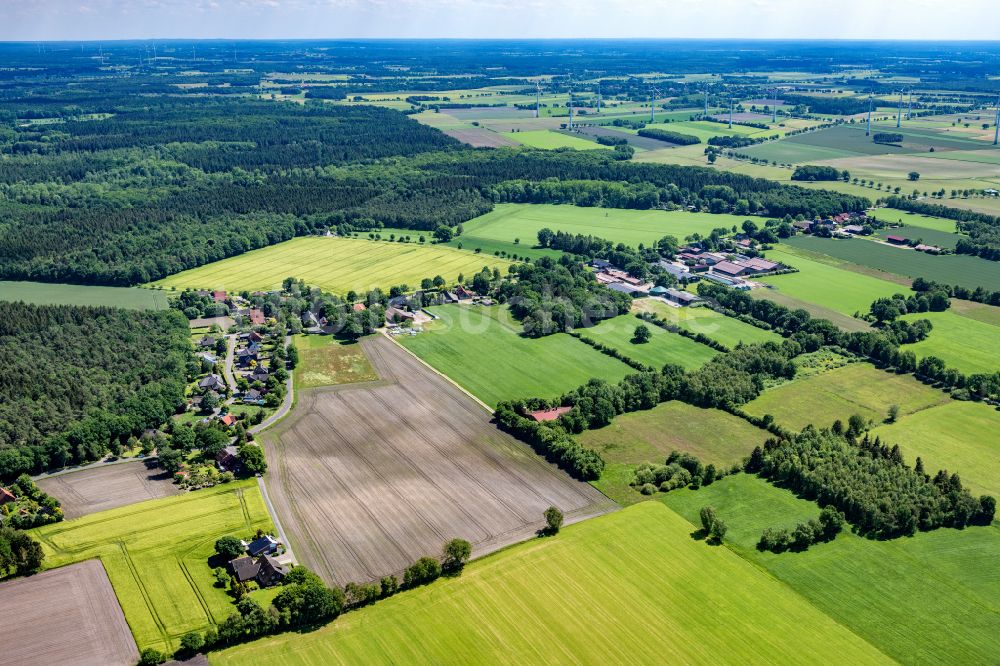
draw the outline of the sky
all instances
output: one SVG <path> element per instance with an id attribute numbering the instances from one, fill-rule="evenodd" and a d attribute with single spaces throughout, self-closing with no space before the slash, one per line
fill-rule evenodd
<path id="1" fill-rule="evenodd" d="M 1000 40 L 1000 3 L 996 0 L 473 0 L 0 0 L 0 41 L 151 39 L 182 38 L 210 39 L 325 38 L 371 37 L 406 38 L 764 38 Z"/>

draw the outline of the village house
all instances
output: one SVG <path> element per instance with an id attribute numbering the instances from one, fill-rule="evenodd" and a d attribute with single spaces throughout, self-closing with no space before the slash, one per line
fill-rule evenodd
<path id="1" fill-rule="evenodd" d="M 887 242 L 897 245 L 904 245 L 908 243 L 908 239 L 904 237 L 896 235 L 887 235 L 886 238 Z"/>
<path id="2" fill-rule="evenodd" d="M 236 416 L 230 413 L 219 418 L 219 422 L 225 426 L 230 427 L 234 425 L 237 421 Z"/>
<path id="3" fill-rule="evenodd" d="M 11 491 L 5 488 L 0 487 L 0 506 L 12 502 L 16 502 L 16 497 Z"/>
<path id="4" fill-rule="evenodd" d="M 273 536 L 265 534 L 248 543 L 244 542 L 244 546 L 251 557 L 257 557 L 261 555 L 269 555 L 278 551 L 279 543 Z"/>
<path id="5" fill-rule="evenodd" d="M 200 389 L 205 390 L 225 391 L 226 387 L 225 383 L 219 375 L 213 373 L 201 379 L 198 385 Z"/>
<path id="6" fill-rule="evenodd" d="M 224 303 L 227 298 L 227 292 L 223 290 L 217 290 L 212 292 L 212 299 L 217 303 Z"/>
<path id="7" fill-rule="evenodd" d="M 265 316 L 262 310 L 256 308 L 252 308 L 249 312 L 249 318 L 251 325 L 265 325 Z"/>
<path id="8" fill-rule="evenodd" d="M 238 448 L 234 445 L 228 445 L 217 454 L 216 462 L 221 471 L 228 471 L 237 474 L 242 470 L 242 464 L 238 456 Z"/>

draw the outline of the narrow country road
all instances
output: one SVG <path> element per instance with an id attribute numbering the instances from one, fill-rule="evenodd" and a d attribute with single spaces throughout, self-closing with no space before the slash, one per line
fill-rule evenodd
<path id="1" fill-rule="evenodd" d="M 290 370 L 286 384 L 286 392 L 283 400 L 275 412 L 259 424 L 249 429 L 248 432 L 255 435 L 269 427 L 289 413 L 294 400 L 293 389 L 293 380 L 294 372 Z M 291 341 L 291 337 L 286 335 L 285 340 L 286 347 Z"/>
<path id="2" fill-rule="evenodd" d="M 223 376 L 225 381 L 231 392 L 231 396 L 225 401 L 225 404 L 232 404 L 235 400 L 234 396 L 237 390 L 237 386 L 233 372 L 233 365 L 235 352 L 235 348 L 237 336 L 234 334 L 226 335 L 227 343 L 227 349 L 226 358 L 223 367 Z"/>

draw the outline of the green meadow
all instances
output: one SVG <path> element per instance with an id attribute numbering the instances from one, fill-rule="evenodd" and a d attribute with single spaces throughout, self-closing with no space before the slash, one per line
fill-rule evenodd
<path id="1" fill-rule="evenodd" d="M 158 290 L 136 288 L 76 285 L 18 281 L 0 281 L 0 300 L 15 301 L 45 305 L 59 304 L 68 305 L 108 306 L 132 309 L 165 309 L 169 306 L 166 294 Z"/>
<path id="2" fill-rule="evenodd" d="M 548 130 L 533 130 L 502 134 L 506 137 L 532 148 L 546 149 L 569 148 L 580 150 L 606 149 L 607 147 L 590 140 L 579 137 Z"/>
<path id="3" fill-rule="evenodd" d="M 924 385 L 910 375 L 897 375 L 877 369 L 870 364 L 859 362 L 793 380 L 768 389 L 744 407 L 746 412 L 755 416 L 772 415 L 779 424 L 797 431 L 809 424 L 819 427 L 828 427 L 837 419 L 846 424 L 851 415 L 858 414 L 871 422 L 880 423 L 885 419 L 890 405 L 898 405 L 902 416 L 951 401 L 946 393 Z"/>
<path id="4" fill-rule="evenodd" d="M 885 655 L 815 608 L 796 593 L 724 547 L 712 547 L 691 538 L 692 525 L 660 503 L 646 502 L 563 529 L 557 536 L 529 541 L 468 565 L 459 577 L 445 579 L 347 614 L 323 628 L 302 634 L 286 634 L 210 654 L 210 663 L 223 666 L 252 662 L 293 664 L 460 663 L 467 664 L 526 663 L 651 663 L 664 661 L 703 664 L 734 663 L 790 664 L 839 662 L 857 664 L 888 662 Z"/>
<path id="5" fill-rule="evenodd" d="M 717 354 L 716 350 L 678 334 L 670 332 L 651 324 L 640 321 L 637 317 L 627 314 L 603 321 L 593 327 L 578 330 L 583 337 L 602 343 L 617 350 L 627 357 L 646 365 L 657 369 L 668 363 L 678 364 L 688 370 L 697 369 Z M 632 343 L 635 330 L 638 325 L 645 325 L 651 333 L 651 339 L 645 343 Z"/>
<path id="6" fill-rule="evenodd" d="M 729 228 L 741 225 L 747 217 L 724 214 L 693 213 L 682 211 L 615 209 L 546 204 L 497 204 L 493 211 L 465 223 L 463 235 L 456 240 L 466 249 L 474 249 L 483 243 L 491 241 L 505 243 L 503 249 L 517 253 L 524 253 L 537 243 L 537 232 L 543 228 L 574 234 L 590 235 L 635 246 L 641 243 L 650 245 L 666 235 L 672 235 L 682 242 L 685 237 L 695 233 L 707 235 L 715 228 Z M 483 252 L 489 252 L 489 246 L 483 245 Z M 512 245 L 515 239 L 520 241 L 517 246 Z"/>
<path id="7" fill-rule="evenodd" d="M 975 493 L 986 493 L 1000 498 L 1000 440 L 997 436 L 1000 431 L 1000 411 L 983 403 L 951 401 L 904 417 L 892 424 L 880 426 L 873 431 L 888 443 L 899 445 L 908 463 L 912 464 L 917 456 L 921 457 L 928 473 L 934 474 L 939 468 L 958 473 L 965 484 Z"/>
<path id="8" fill-rule="evenodd" d="M 511 317 L 506 307 L 447 305 L 427 309 L 440 318 L 424 327 L 425 331 L 414 336 L 398 336 L 398 340 L 402 345 L 492 407 L 502 400 L 531 397 L 555 398 L 595 377 L 616 381 L 635 371 L 624 363 L 603 354 L 567 334 L 556 334 L 537 339 L 522 337 L 520 324 Z"/>
<path id="9" fill-rule="evenodd" d="M 845 532 L 832 542 L 815 545 L 805 552 L 776 554 L 756 551 L 755 545 L 765 527 L 788 527 L 817 516 L 820 507 L 751 475 L 737 474 L 697 490 L 682 489 L 662 495 L 662 501 L 695 525 L 700 525 L 698 514 L 702 506 L 713 506 L 728 528 L 726 546 L 786 585 L 825 614 L 898 662 L 909 664 L 987 664 L 995 662 L 997 637 L 1000 633 L 1000 580 L 994 563 L 1000 554 L 1000 530 L 997 525 L 960 530 L 943 529 L 887 541 L 873 541 Z M 846 663 L 851 660 L 837 656 L 832 663 Z"/>
<path id="10" fill-rule="evenodd" d="M 761 282 L 771 285 L 778 292 L 799 300 L 813 303 L 850 317 L 856 312 L 866 313 L 872 302 L 878 298 L 909 291 L 905 286 L 838 267 L 833 262 L 827 263 L 781 245 L 767 252 L 767 258 L 797 268 L 800 272 L 760 278 Z"/>
<path id="11" fill-rule="evenodd" d="M 655 298 L 645 298 L 633 300 L 633 312 L 650 312 L 670 323 L 694 333 L 700 333 L 730 348 L 734 347 L 741 343 L 754 344 L 771 341 L 780 342 L 783 338 L 775 332 L 762 329 L 706 307 L 675 307 Z"/>
<path id="12" fill-rule="evenodd" d="M 42 544 L 45 554 L 45 568 L 53 568 L 93 558 L 101 558 L 139 648 L 152 647 L 172 651 L 178 647 L 180 636 L 189 631 L 201 631 L 221 622 L 233 612 L 232 600 L 224 588 L 216 587 L 208 559 L 214 552 L 214 541 L 224 535 L 248 536 L 259 528 L 269 530 L 272 526 L 255 480 L 221 485 L 172 497 L 142 502 L 35 529 L 31 532 Z"/>
<path id="13" fill-rule="evenodd" d="M 987 323 L 968 317 L 951 310 L 940 312 L 917 313 L 903 316 L 905 320 L 926 319 L 932 323 L 933 327 L 928 337 L 917 343 L 903 346 L 915 353 L 918 358 L 926 356 L 935 356 L 942 359 L 948 367 L 953 367 L 965 374 L 988 373 L 1000 371 L 1000 326 Z"/>

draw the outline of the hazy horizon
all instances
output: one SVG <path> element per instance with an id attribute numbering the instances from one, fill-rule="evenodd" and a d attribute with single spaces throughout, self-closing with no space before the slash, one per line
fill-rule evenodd
<path id="1" fill-rule="evenodd" d="M 0 4 L 0 41 L 74 41 L 172 39 L 270 40 L 297 39 L 701 39 L 932 41 L 996 41 L 1000 4 L 981 0 L 887 0 L 877 5 L 861 0 L 804 4 L 793 0 L 678 0 L 669 4 L 639 0 L 515 0 L 511 2 L 458 0 L 143 0 L 30 0 Z"/>

